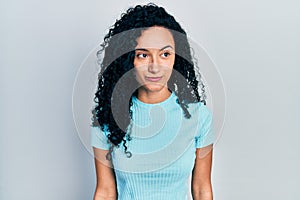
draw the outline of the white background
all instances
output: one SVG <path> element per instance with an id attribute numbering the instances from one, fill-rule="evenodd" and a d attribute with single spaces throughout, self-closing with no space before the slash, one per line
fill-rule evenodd
<path id="1" fill-rule="evenodd" d="M 7 200 L 67 200 L 92 199 L 95 186 L 95 174 L 93 158 L 81 142 L 74 124 L 72 112 L 72 92 L 76 74 L 81 64 L 90 51 L 101 42 L 108 29 L 126 8 L 144 1 L 82 1 L 60 0 L 46 1 L 30 0 L 24 1 L 18 0 L 2 1 L 0 3 L 0 76 L 0 134 L 1 161 L 0 172 L 0 199 Z M 223 78 L 227 94 L 226 120 L 222 135 L 214 150 L 213 183 L 215 199 L 226 200 L 251 200 L 255 199 L 290 200 L 300 199 L 298 189 L 300 184 L 299 137 L 300 63 L 300 2 L 291 0 L 281 1 L 262 0 L 242 1 L 235 0 L 221 1 L 186 1 L 154 1 L 166 8 L 181 24 L 193 40 L 202 44 L 216 64 Z"/>

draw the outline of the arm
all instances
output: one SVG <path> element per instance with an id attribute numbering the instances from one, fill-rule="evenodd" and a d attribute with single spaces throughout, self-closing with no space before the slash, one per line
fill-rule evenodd
<path id="1" fill-rule="evenodd" d="M 95 160 L 95 164 L 97 179 L 97 183 L 95 192 L 94 196 L 94 200 L 116 200 L 117 198 L 117 190 L 115 176 L 114 171 L 112 167 L 112 165 L 110 161 L 106 160 L 106 157 L 105 157 L 108 152 L 108 150 L 104 150 L 97 148 L 93 147 L 94 154 Z"/>
<path id="2" fill-rule="evenodd" d="M 212 156 L 212 149 L 213 151 L 212 145 L 210 145 L 203 148 L 197 148 L 196 152 L 196 156 L 194 168 L 192 174 L 192 195 L 194 200 L 213 200 L 213 195 L 211 181 L 211 176 Z"/>

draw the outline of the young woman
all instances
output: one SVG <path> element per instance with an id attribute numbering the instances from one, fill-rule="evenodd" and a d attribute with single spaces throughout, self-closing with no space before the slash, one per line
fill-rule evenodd
<path id="1" fill-rule="evenodd" d="M 96 190 L 94 196 L 94 200 L 115 199 L 125 200 L 144 199 L 183 200 L 188 198 L 190 184 L 193 200 L 213 200 L 211 180 L 212 148 L 214 140 L 212 117 L 211 113 L 206 106 L 204 86 L 199 75 L 197 80 L 189 43 L 185 32 L 176 20 L 161 7 L 151 4 L 128 9 L 114 25 L 104 39 L 102 47 L 98 54 L 104 53 L 100 69 L 98 87 L 95 97 L 96 106 L 93 111 L 93 122 L 91 132 L 91 143 L 94 151 L 97 180 Z M 201 96 L 198 91 L 198 84 L 201 88 Z"/>

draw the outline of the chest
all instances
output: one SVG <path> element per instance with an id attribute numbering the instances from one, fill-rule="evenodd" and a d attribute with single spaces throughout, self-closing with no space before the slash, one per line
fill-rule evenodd
<path id="1" fill-rule="evenodd" d="M 127 151 L 131 152 L 132 155 L 129 159 L 124 152 L 124 147 L 122 143 L 119 148 L 116 147 L 112 155 L 114 168 L 126 172 L 132 172 L 136 173 L 143 172 L 151 172 L 167 168 L 166 174 L 180 171 L 185 174 L 189 174 L 194 164 L 195 156 L 195 136 L 198 130 L 198 115 L 193 113 L 193 117 L 188 119 L 184 117 L 182 110 L 179 108 L 166 111 L 164 108 L 159 106 L 160 107 L 154 107 L 150 110 L 139 109 L 139 112 L 133 112 L 133 120 L 130 132 L 132 140 L 126 142 Z"/>
<path id="2" fill-rule="evenodd" d="M 184 182 L 188 178 L 191 173 L 194 166 L 195 160 L 195 148 L 193 143 L 192 143 L 183 150 L 179 151 L 168 151 L 154 152 L 151 154 L 132 154 L 132 157 L 128 158 L 119 150 L 114 152 L 113 158 L 113 162 L 114 168 L 117 172 L 116 173 L 118 180 L 123 179 L 127 181 L 132 179 L 137 181 L 138 180 L 141 182 L 153 182 L 154 185 L 156 181 L 160 183 L 165 182 L 167 185 Z"/>

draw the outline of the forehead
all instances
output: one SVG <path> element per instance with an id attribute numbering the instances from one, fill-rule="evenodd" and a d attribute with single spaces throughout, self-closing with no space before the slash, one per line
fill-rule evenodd
<path id="1" fill-rule="evenodd" d="M 173 47 L 175 46 L 173 37 L 170 31 L 164 27 L 154 26 L 155 27 L 151 27 L 143 31 L 142 32 L 141 36 L 135 41 L 137 41 L 137 45 L 136 48 L 151 48 L 160 49 L 165 46 L 169 45 Z"/>

